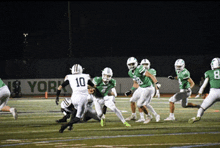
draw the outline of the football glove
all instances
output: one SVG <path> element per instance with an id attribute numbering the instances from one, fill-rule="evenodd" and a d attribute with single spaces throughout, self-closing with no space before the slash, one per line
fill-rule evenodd
<path id="1" fill-rule="evenodd" d="M 55 102 L 57 106 L 59 103 L 59 97 L 56 97 L 56 98 Z"/>
<path id="2" fill-rule="evenodd" d="M 168 79 L 174 80 L 174 77 L 170 75 L 169 77 L 168 75 Z"/>
<path id="3" fill-rule="evenodd" d="M 130 96 L 128 95 L 132 94 L 132 91 L 130 90 L 126 92 L 125 91 L 125 96 Z"/>
<path id="4" fill-rule="evenodd" d="M 197 98 L 201 97 L 201 94 L 199 94 L 194 97 Z"/>
<path id="5" fill-rule="evenodd" d="M 160 96 L 160 93 L 158 88 L 156 91 L 155 98 L 156 96 L 159 100 Z"/>

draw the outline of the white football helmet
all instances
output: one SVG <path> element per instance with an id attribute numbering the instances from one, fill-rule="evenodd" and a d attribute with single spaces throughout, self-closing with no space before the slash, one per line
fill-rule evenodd
<path id="1" fill-rule="evenodd" d="M 127 61 L 128 70 L 129 69 L 133 70 L 138 66 L 138 62 L 136 58 L 132 57 L 130 57 Z"/>
<path id="2" fill-rule="evenodd" d="M 143 59 L 140 64 L 143 65 L 144 68 L 148 70 L 149 68 L 150 70 L 150 61 L 147 59 Z"/>
<path id="3" fill-rule="evenodd" d="M 70 68 L 70 69 L 73 75 L 74 74 L 81 74 L 83 71 L 83 69 L 81 65 L 79 64 L 75 64 L 71 67 L 73 68 Z"/>
<path id="4" fill-rule="evenodd" d="M 175 69 L 178 73 L 182 71 L 183 69 L 184 71 L 185 65 L 185 61 L 182 59 L 177 59 L 174 65 L 175 67 Z"/>
<path id="5" fill-rule="evenodd" d="M 108 67 L 104 68 L 104 70 L 102 72 L 102 80 L 106 83 L 107 83 L 112 79 L 113 73 L 112 69 Z"/>
<path id="6" fill-rule="evenodd" d="M 212 70 L 217 69 L 215 68 L 220 68 L 220 58 L 214 58 L 213 60 L 212 58 L 211 65 Z"/>

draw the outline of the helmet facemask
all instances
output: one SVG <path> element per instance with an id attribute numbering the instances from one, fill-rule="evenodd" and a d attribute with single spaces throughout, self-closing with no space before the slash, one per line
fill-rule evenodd
<path id="1" fill-rule="evenodd" d="M 214 58 L 211 63 L 211 69 L 214 70 L 220 68 L 220 58 Z"/>
<path id="2" fill-rule="evenodd" d="M 143 59 L 140 64 L 143 65 L 144 68 L 148 70 L 149 68 L 150 70 L 150 61 L 147 59 Z"/>
<path id="3" fill-rule="evenodd" d="M 185 64 L 184 60 L 180 59 L 178 59 L 177 61 L 176 59 L 175 66 L 175 70 L 179 73 L 184 70 L 185 66 Z"/>
<path id="4" fill-rule="evenodd" d="M 105 84 L 108 84 L 111 79 L 112 79 L 113 73 L 111 69 L 111 68 L 106 67 L 102 72 L 102 79 Z"/>
<path id="5" fill-rule="evenodd" d="M 133 57 L 130 57 L 127 61 L 128 70 L 129 69 L 134 70 L 137 66 L 138 64 L 137 59 Z"/>

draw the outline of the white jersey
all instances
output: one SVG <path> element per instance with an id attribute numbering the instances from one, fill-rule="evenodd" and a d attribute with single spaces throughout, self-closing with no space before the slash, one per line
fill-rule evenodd
<path id="1" fill-rule="evenodd" d="M 72 90 L 72 94 L 83 94 L 88 95 L 88 81 L 90 78 L 89 74 L 70 74 L 66 76 L 64 80 L 64 81 L 69 80 L 69 83 Z"/>

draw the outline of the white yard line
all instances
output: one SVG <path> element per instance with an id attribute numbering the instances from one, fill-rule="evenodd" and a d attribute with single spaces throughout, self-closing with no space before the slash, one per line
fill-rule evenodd
<path id="1" fill-rule="evenodd" d="M 33 142 L 20 143 L 10 144 L 0 145 L 0 147 L 15 146 L 28 145 L 32 144 L 49 143 L 64 142 L 73 141 L 90 140 L 100 139 L 113 138 L 121 138 L 136 137 L 159 136 L 166 136 L 177 135 L 175 136 L 182 135 L 189 135 L 206 134 L 220 134 L 220 132 L 195 132 L 191 133 L 175 133 L 159 134 L 148 134 L 132 135 L 125 135 L 109 136 L 104 136 L 88 137 L 74 138 L 70 139 L 52 140 L 43 141 Z M 210 146 L 209 143 L 201 143 L 204 144 L 206 146 Z M 215 145 L 220 145 L 220 143 L 215 143 Z M 192 143 L 191 147 L 193 147 L 194 144 Z M 196 144 L 198 144 L 197 142 Z M 189 148 L 188 146 L 187 148 Z"/>

